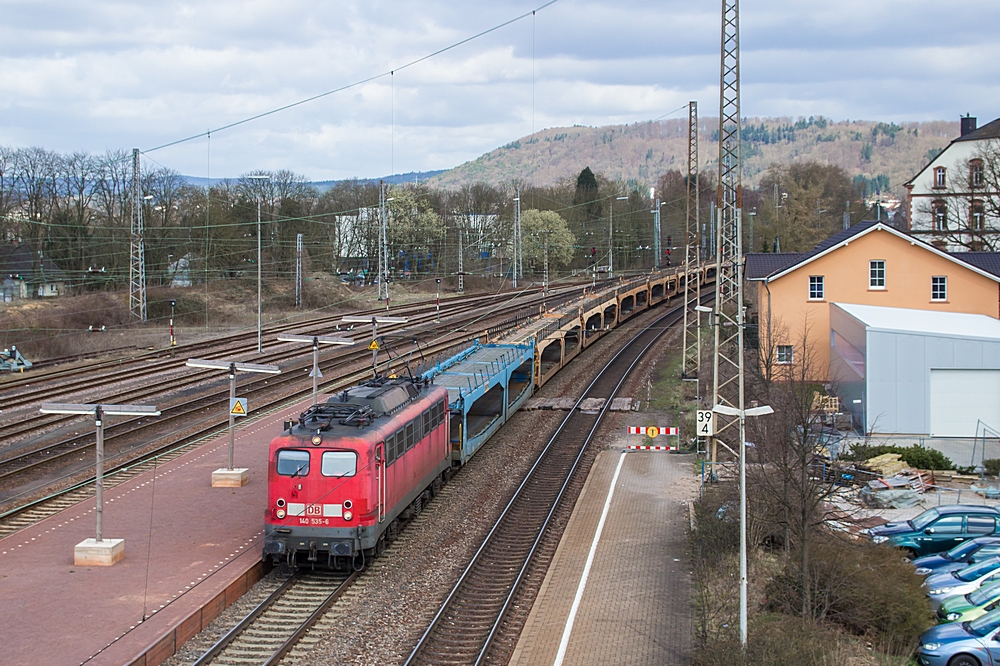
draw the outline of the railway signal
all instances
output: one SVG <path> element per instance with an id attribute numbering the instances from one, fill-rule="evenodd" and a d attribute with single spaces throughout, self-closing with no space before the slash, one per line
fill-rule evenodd
<path id="1" fill-rule="evenodd" d="M 403 317 L 371 316 L 346 316 L 341 319 L 342 323 L 370 323 L 372 327 L 371 339 L 372 343 L 369 347 L 372 352 L 372 364 L 373 372 L 376 378 L 378 377 L 377 366 L 378 345 L 377 340 L 377 330 L 378 324 L 386 324 L 407 323 L 409 318 Z"/>
<path id="2" fill-rule="evenodd" d="M 311 343 L 313 347 L 313 368 L 310 374 L 312 381 L 312 393 L 313 405 L 317 404 L 318 392 L 318 379 L 323 377 L 319 367 L 319 344 L 344 345 L 351 345 L 356 342 L 351 338 L 327 336 L 312 336 L 292 335 L 280 334 L 277 339 L 283 342 L 294 342 Z"/>
<path id="3" fill-rule="evenodd" d="M 176 339 L 174 333 L 174 316 L 175 312 L 176 300 L 172 299 L 170 302 L 171 311 L 169 323 L 169 329 L 170 345 L 171 347 L 176 346 Z"/>
<path id="4" fill-rule="evenodd" d="M 218 360 L 188 359 L 186 363 L 187 367 L 225 370 L 229 370 L 230 388 L 229 396 L 231 405 L 229 412 L 228 467 L 216 470 L 212 474 L 212 487 L 241 487 L 248 482 L 248 468 L 234 468 L 234 445 L 235 415 L 232 405 L 236 398 L 236 371 L 270 374 L 280 374 L 280 369 L 275 365 L 269 365 Z M 243 409 L 248 412 L 248 407 Z"/>
<path id="5" fill-rule="evenodd" d="M 103 483 L 104 461 L 104 417 L 112 415 L 137 416 L 158 416 L 162 413 L 154 406 L 136 405 L 42 403 L 40 411 L 44 414 L 74 414 L 94 416 L 96 428 L 96 460 L 95 477 L 96 499 L 96 539 L 86 539 L 75 546 L 74 553 L 74 566 L 111 566 L 124 557 L 124 539 L 103 539 Z"/>

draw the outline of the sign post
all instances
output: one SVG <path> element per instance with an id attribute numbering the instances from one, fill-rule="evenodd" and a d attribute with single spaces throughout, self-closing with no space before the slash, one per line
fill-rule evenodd
<path id="1" fill-rule="evenodd" d="M 371 316 L 372 317 L 360 316 L 344 316 L 341 321 L 344 323 L 370 323 L 372 328 L 371 342 L 367 349 L 372 350 L 372 364 L 373 372 L 376 378 L 378 377 L 377 366 L 377 358 L 379 347 L 377 340 L 377 328 L 379 324 L 407 323 L 409 318 L 403 317 Z"/>
<path id="2" fill-rule="evenodd" d="M 228 450 L 228 467 L 215 470 L 212 474 L 212 487 L 241 487 L 249 482 L 248 468 L 234 468 L 234 443 L 235 420 L 236 416 L 246 416 L 248 412 L 248 402 L 246 398 L 236 398 L 236 372 L 240 371 L 256 373 L 279 374 L 281 370 L 275 365 L 268 365 L 217 360 L 189 359 L 186 363 L 187 367 L 228 370 L 230 379 L 228 426 L 229 431 Z"/>

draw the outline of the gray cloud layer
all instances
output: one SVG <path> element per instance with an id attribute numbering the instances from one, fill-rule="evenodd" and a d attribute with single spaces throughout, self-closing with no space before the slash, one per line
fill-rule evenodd
<path id="1" fill-rule="evenodd" d="M 219 126 L 385 71 L 535 7 L 524 0 L 497 3 L 448 1 L 337 3 L 251 1 L 130 3 L 95 0 L 91 2 L 0 2 L 0 145 L 38 145 L 62 151 L 150 147 Z M 561 0 L 535 17 L 528 19 L 394 75 L 213 136 L 210 159 L 212 176 L 231 176 L 255 168 L 290 168 L 318 180 L 450 167 L 536 129 L 558 125 L 619 123 L 655 118 L 697 98 L 705 116 L 717 107 L 720 2 Z M 1000 48 L 995 39 L 1000 3 L 982 1 L 880 0 L 747 0 L 742 3 L 743 114 L 757 116 L 815 115 L 888 120 L 950 119 L 967 110 L 987 121 L 1000 110 Z M 209 167 L 208 141 L 202 139 L 150 154 L 151 159 L 187 174 L 204 175 Z"/>

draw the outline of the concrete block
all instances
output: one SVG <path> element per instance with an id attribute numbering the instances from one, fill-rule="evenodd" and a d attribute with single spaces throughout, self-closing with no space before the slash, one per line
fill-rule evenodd
<path id="1" fill-rule="evenodd" d="M 78 543 L 74 550 L 74 566 L 111 566 L 124 558 L 124 539 L 112 539 L 104 538 L 99 542 L 95 539 L 91 538 Z"/>
<path id="2" fill-rule="evenodd" d="M 248 468 L 239 468 L 229 469 L 224 468 L 216 470 L 212 474 L 212 487 L 225 487 L 230 488 L 241 487 L 247 484 L 249 480 L 248 472 Z"/>

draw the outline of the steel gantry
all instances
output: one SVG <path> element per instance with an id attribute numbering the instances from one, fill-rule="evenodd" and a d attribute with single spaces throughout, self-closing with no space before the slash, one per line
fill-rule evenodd
<path id="1" fill-rule="evenodd" d="M 713 406 L 721 404 L 743 410 L 743 317 L 741 246 L 741 127 L 739 81 L 739 33 L 738 0 L 723 0 L 721 77 L 720 82 L 720 115 L 719 170 L 716 221 L 716 291 L 714 321 Z M 735 455 L 739 445 L 738 419 L 718 415 L 711 449 L 712 461 L 717 459 L 716 443 L 720 442 Z"/>
<path id="2" fill-rule="evenodd" d="M 694 309 L 698 304 L 699 286 L 696 281 L 695 288 L 691 287 L 692 276 L 700 265 L 700 243 L 699 239 L 700 219 L 698 125 L 697 101 L 690 101 L 689 106 L 688 149 L 688 179 L 686 191 L 686 214 L 684 318 L 682 379 L 697 381 L 700 369 L 700 312 Z"/>
<path id="3" fill-rule="evenodd" d="M 140 150 L 136 147 L 132 152 L 133 162 L 132 195 L 133 203 L 132 207 L 130 245 L 130 295 L 129 299 L 130 313 L 143 322 L 147 321 L 146 281 L 144 255 L 144 237 L 142 215 L 142 208 L 143 198 L 141 193 L 140 170 Z"/>

